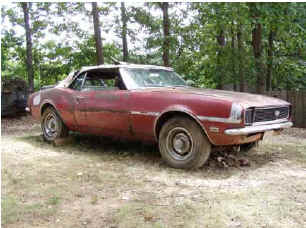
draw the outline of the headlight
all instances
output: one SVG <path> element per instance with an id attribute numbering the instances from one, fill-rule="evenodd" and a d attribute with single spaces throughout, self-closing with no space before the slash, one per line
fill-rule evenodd
<path id="1" fill-rule="evenodd" d="M 233 103 L 231 108 L 230 119 L 235 121 L 239 121 L 239 123 L 242 119 L 242 113 L 243 109 L 242 106 L 236 103 Z"/>

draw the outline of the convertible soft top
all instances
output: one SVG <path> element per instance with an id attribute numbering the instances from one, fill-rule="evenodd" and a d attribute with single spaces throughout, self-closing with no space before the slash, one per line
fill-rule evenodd
<path id="1" fill-rule="evenodd" d="M 90 66 L 82 67 L 80 71 L 80 73 L 87 71 L 95 70 L 99 70 L 99 69 L 103 70 L 104 69 L 108 69 L 113 70 L 111 69 L 117 70 L 120 68 L 132 68 L 149 69 L 160 69 L 169 71 L 173 71 L 173 68 L 161 66 L 151 65 L 132 64 L 122 64 L 118 65 L 108 64 L 103 64 L 105 65 Z"/>
<path id="2" fill-rule="evenodd" d="M 94 72 L 94 71 L 98 72 L 99 70 L 104 71 L 102 70 L 111 71 L 119 71 L 120 68 L 129 68 L 148 69 L 158 69 L 170 71 L 173 71 L 173 68 L 161 66 L 151 65 L 134 64 L 130 64 L 126 63 L 128 64 L 117 64 L 119 65 L 112 64 L 108 64 L 93 66 L 87 66 L 83 67 L 78 71 L 71 72 L 65 79 L 59 82 L 56 86 L 57 87 L 65 87 L 69 85 L 75 76 L 80 74 L 84 72 L 90 71 Z"/>

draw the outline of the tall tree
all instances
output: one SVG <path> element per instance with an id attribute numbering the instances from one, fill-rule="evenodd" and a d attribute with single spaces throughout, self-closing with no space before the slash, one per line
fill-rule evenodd
<path id="1" fill-rule="evenodd" d="M 234 31 L 234 23 L 232 20 L 231 27 L 231 54 L 233 59 L 232 60 L 232 64 L 231 62 L 232 67 L 231 68 L 232 72 L 232 76 L 234 91 L 237 91 L 237 87 L 236 72 L 236 65 L 235 56 L 236 52 L 235 47 L 235 41 L 236 35 Z"/>
<path id="2" fill-rule="evenodd" d="M 240 92 L 244 92 L 245 90 L 245 85 L 244 72 L 243 68 L 244 68 L 243 58 L 242 54 L 243 50 L 242 35 L 242 28 L 241 24 L 238 25 L 237 38 L 238 56 L 238 66 L 239 84 L 239 90 Z"/>
<path id="3" fill-rule="evenodd" d="M 272 75 L 273 57 L 273 43 L 275 35 L 275 32 L 273 28 L 271 27 L 269 32 L 268 43 L 268 49 L 267 56 L 268 54 L 267 64 L 266 81 L 266 90 L 269 91 L 271 90 L 272 79 Z"/>
<path id="4" fill-rule="evenodd" d="M 164 66 L 170 66 L 169 59 L 170 41 L 170 23 L 169 16 L 168 12 L 169 4 L 168 2 L 164 2 L 162 3 L 161 4 L 160 2 L 163 13 L 163 32 L 164 36 L 163 45 L 163 57 Z"/>
<path id="5" fill-rule="evenodd" d="M 262 94 L 264 93 L 265 89 L 265 80 L 263 72 L 262 55 L 262 25 L 259 21 L 260 14 L 260 10 L 256 7 L 258 7 L 257 3 L 249 3 L 249 7 L 251 16 L 253 23 L 252 38 L 252 42 L 253 52 L 255 60 L 256 76 L 256 92 Z"/>
<path id="6" fill-rule="evenodd" d="M 121 2 L 121 13 L 122 27 L 122 31 L 121 38 L 122 36 L 123 53 L 123 61 L 127 62 L 128 60 L 128 53 L 127 36 L 127 21 L 128 19 L 126 13 L 125 3 L 123 2 Z"/>
<path id="7" fill-rule="evenodd" d="M 159 10 L 162 10 L 162 3 L 159 2 L 155 3 L 144 3 L 144 7 L 131 7 L 131 18 L 140 25 L 139 31 L 143 32 L 144 36 L 141 40 L 137 39 L 139 43 L 143 43 L 143 51 L 146 55 L 139 55 L 137 58 L 137 62 L 142 63 L 156 64 L 159 65 L 163 64 L 163 54 L 164 50 L 163 45 L 164 41 L 163 26 L 163 20 L 153 14 L 152 13 L 152 8 Z M 129 35 L 131 32 L 129 30 Z"/>
<path id="8" fill-rule="evenodd" d="M 215 88 L 219 89 L 223 89 L 223 74 L 222 59 L 224 50 L 223 50 L 225 45 L 225 41 L 224 30 L 222 29 L 221 28 L 216 38 L 218 45 L 217 62 L 216 64 L 217 68 L 217 87 Z"/>
<path id="9" fill-rule="evenodd" d="M 34 73 L 33 69 L 32 52 L 32 37 L 30 24 L 29 19 L 29 3 L 24 2 L 22 5 L 24 16 L 24 25 L 26 33 L 26 61 L 28 78 L 29 88 L 30 92 L 34 92 Z"/>
<path id="10" fill-rule="evenodd" d="M 94 33 L 96 50 L 97 60 L 97 64 L 99 65 L 104 64 L 103 48 L 101 35 L 99 17 L 99 10 L 98 12 L 97 2 L 92 2 L 92 10 L 94 29 Z"/>

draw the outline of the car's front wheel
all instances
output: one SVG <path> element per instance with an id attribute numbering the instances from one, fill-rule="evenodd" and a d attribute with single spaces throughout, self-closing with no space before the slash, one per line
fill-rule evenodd
<path id="1" fill-rule="evenodd" d="M 50 107 L 49 106 L 43 113 L 41 121 L 41 127 L 43 132 L 43 136 L 46 141 L 51 142 L 52 142 L 57 139 L 60 138 L 66 137 L 68 134 L 68 130 L 58 115 L 55 109 Z"/>
<path id="2" fill-rule="evenodd" d="M 203 131 L 197 123 L 191 119 L 184 117 L 177 117 L 169 120 L 163 126 L 159 135 L 159 146 L 162 157 L 167 164 L 172 167 L 177 168 L 189 169 L 194 168 L 199 168 L 206 162 L 209 157 L 211 150 L 211 145 Z"/>

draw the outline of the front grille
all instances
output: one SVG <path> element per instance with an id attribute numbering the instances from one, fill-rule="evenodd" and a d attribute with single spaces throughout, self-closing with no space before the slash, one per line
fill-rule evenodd
<path id="1" fill-rule="evenodd" d="M 271 121 L 281 119 L 288 118 L 289 114 L 289 107 L 277 107 L 273 108 L 267 108 L 259 109 L 261 108 L 255 109 L 254 116 L 254 121 L 252 122 L 260 122 Z"/>
<path id="2" fill-rule="evenodd" d="M 249 125 L 250 124 L 253 122 L 253 110 L 251 109 L 247 109 L 245 112 L 245 124 Z"/>

